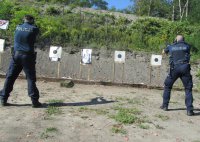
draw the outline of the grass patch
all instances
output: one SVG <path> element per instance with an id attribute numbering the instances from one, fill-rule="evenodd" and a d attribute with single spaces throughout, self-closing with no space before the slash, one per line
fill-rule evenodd
<path id="1" fill-rule="evenodd" d="M 108 111 L 100 109 L 91 109 L 95 112 L 97 113 L 95 114 L 101 115 L 105 115 L 109 113 Z"/>
<path id="2" fill-rule="evenodd" d="M 55 106 L 48 106 L 46 112 L 47 115 L 49 116 L 59 114 L 63 113 L 61 112 L 63 111 L 59 108 Z"/>
<path id="3" fill-rule="evenodd" d="M 169 120 L 169 116 L 160 114 L 156 114 L 158 115 L 155 115 L 155 117 L 159 118 L 163 121 Z"/>
<path id="4" fill-rule="evenodd" d="M 81 116 L 81 118 L 85 120 L 89 118 L 88 116 Z"/>
<path id="5" fill-rule="evenodd" d="M 165 128 L 159 125 L 155 125 L 156 129 L 164 130 L 163 129 Z"/>
<path id="6" fill-rule="evenodd" d="M 200 83 L 197 83 L 195 87 L 195 89 L 198 91 L 196 92 L 200 92 Z"/>
<path id="7" fill-rule="evenodd" d="M 131 98 L 121 97 L 117 97 L 116 100 L 119 101 L 127 102 L 129 104 L 133 104 L 140 105 L 144 102 L 140 99 L 136 98 Z"/>
<path id="8" fill-rule="evenodd" d="M 79 112 L 94 112 L 99 115 L 105 115 L 109 113 L 107 110 L 99 109 L 95 109 L 84 107 L 80 107 L 79 110 Z"/>
<path id="9" fill-rule="evenodd" d="M 58 129 L 54 127 L 50 127 L 48 128 L 45 129 L 45 132 L 42 133 L 40 137 L 43 139 L 45 139 L 53 137 L 53 133 L 54 134 L 58 132 Z"/>
<path id="10" fill-rule="evenodd" d="M 115 110 L 118 110 L 117 114 L 110 117 L 121 123 L 125 124 L 140 123 L 141 123 L 142 120 L 136 115 L 142 114 L 140 113 L 142 112 L 135 108 L 115 108 Z"/>
<path id="11" fill-rule="evenodd" d="M 80 112 L 84 112 L 90 109 L 87 107 L 79 107 L 78 111 Z"/>
<path id="12" fill-rule="evenodd" d="M 50 127 L 45 129 L 47 130 L 45 132 L 47 133 L 51 133 L 58 132 L 58 129 L 54 127 Z"/>
<path id="13" fill-rule="evenodd" d="M 60 106 L 63 102 L 63 100 L 59 100 L 51 99 L 53 100 L 48 100 L 49 105 L 48 106 L 46 110 L 47 118 L 52 115 L 55 115 L 62 114 L 62 110 L 57 106 Z"/>
<path id="14" fill-rule="evenodd" d="M 196 75 L 194 75 L 200 79 L 200 68 L 196 73 Z"/>
<path id="15" fill-rule="evenodd" d="M 52 99 L 53 100 L 48 100 L 49 106 L 61 106 L 59 105 L 63 104 L 64 100 L 60 100 Z"/>
<path id="16" fill-rule="evenodd" d="M 64 101 L 65 100 L 61 100 L 51 99 L 53 100 L 48 100 L 48 103 L 63 103 Z"/>
<path id="17" fill-rule="evenodd" d="M 119 133 L 125 135 L 127 134 L 127 132 L 123 127 L 121 124 L 115 124 L 117 125 L 113 125 L 111 131 L 114 133 Z"/>
<path id="18" fill-rule="evenodd" d="M 142 129 L 150 129 L 150 126 L 146 124 L 142 123 L 138 126 Z"/>

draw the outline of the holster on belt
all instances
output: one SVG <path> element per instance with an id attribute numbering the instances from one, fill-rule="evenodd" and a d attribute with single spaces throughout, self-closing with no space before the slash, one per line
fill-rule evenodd
<path id="1" fill-rule="evenodd" d="M 170 72 L 169 70 L 170 77 L 172 74 L 173 69 L 174 71 L 174 63 L 172 61 L 170 64 Z"/>

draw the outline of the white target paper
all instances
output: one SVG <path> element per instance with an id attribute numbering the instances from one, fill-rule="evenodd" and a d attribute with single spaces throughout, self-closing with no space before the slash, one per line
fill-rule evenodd
<path id="1" fill-rule="evenodd" d="M 6 30 L 8 28 L 9 22 L 10 21 L 4 20 L 0 20 L 0 29 L 2 29 Z"/>
<path id="2" fill-rule="evenodd" d="M 81 62 L 83 64 L 91 64 L 92 62 L 92 49 L 82 49 L 81 56 L 82 57 Z"/>
<path id="3" fill-rule="evenodd" d="M 151 65 L 154 66 L 161 66 L 162 59 L 162 55 L 152 55 L 151 58 Z"/>
<path id="4" fill-rule="evenodd" d="M 62 47 L 56 46 L 51 46 L 50 48 L 49 57 L 51 61 L 60 61 L 62 52 Z"/>
<path id="5" fill-rule="evenodd" d="M 0 52 L 3 52 L 4 51 L 5 41 L 4 39 L 0 39 Z"/>
<path id="6" fill-rule="evenodd" d="M 125 63 L 125 51 L 115 51 L 115 56 L 114 61 L 117 63 Z"/>

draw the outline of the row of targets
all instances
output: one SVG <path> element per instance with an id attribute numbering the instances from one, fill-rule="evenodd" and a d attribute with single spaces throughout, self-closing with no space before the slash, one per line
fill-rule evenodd
<path id="1" fill-rule="evenodd" d="M 50 49 L 49 53 L 49 57 L 50 61 L 61 61 L 62 49 L 62 47 L 58 46 L 51 46 Z M 81 61 L 80 63 L 84 65 L 91 64 L 92 64 L 92 49 L 82 49 L 81 52 Z M 124 51 L 115 51 L 114 54 L 114 62 L 117 63 L 125 63 L 126 57 L 126 52 Z M 161 66 L 162 62 L 162 55 L 156 55 L 152 54 L 151 57 L 151 58 L 150 62 L 152 66 Z"/>

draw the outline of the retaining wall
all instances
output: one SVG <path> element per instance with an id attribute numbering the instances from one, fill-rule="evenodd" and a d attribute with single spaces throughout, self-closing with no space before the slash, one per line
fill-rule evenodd
<path id="1" fill-rule="evenodd" d="M 150 86 L 155 86 L 162 87 L 164 80 L 167 75 L 168 71 L 168 57 L 164 57 L 162 61 L 162 66 L 156 67 L 151 67 L 150 62 L 151 54 L 134 52 L 126 52 L 126 61 L 124 64 L 120 64 L 114 63 L 114 51 L 105 50 L 101 51 L 97 50 L 93 50 L 92 59 L 92 65 L 80 65 L 81 56 L 81 52 L 73 52 L 73 54 L 64 51 L 62 54 L 61 62 L 49 62 L 49 55 L 48 51 L 44 51 L 38 50 L 37 53 L 37 62 L 36 66 L 37 70 L 37 77 L 44 77 L 67 78 L 71 78 L 76 80 L 80 80 L 108 82 L 118 83 L 135 84 L 142 84 Z M 6 51 L 3 53 L 1 53 L 0 72 L 1 74 L 5 74 L 9 64 L 9 60 L 11 56 L 10 51 Z M 198 80 L 195 76 L 200 64 L 192 65 L 192 72 L 194 84 L 198 84 Z M 180 81 L 177 81 L 175 85 L 180 86 Z"/>

